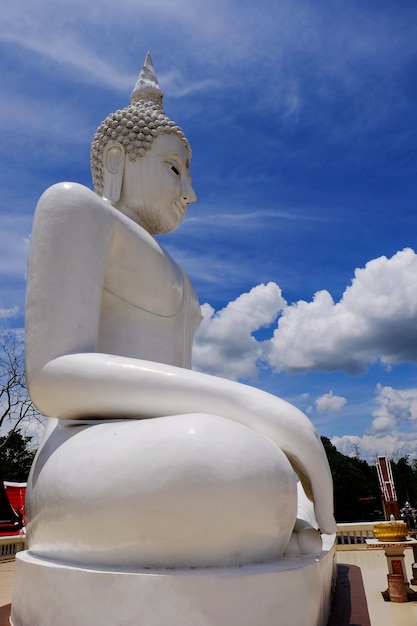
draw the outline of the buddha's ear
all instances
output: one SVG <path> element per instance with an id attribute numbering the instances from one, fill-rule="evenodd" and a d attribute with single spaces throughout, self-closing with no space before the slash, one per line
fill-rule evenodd
<path id="1" fill-rule="evenodd" d="M 103 189 L 103 197 L 112 202 L 117 202 L 120 198 L 124 171 L 125 155 L 125 149 L 121 144 L 108 142 L 105 147 L 103 153 L 104 182 Z"/>

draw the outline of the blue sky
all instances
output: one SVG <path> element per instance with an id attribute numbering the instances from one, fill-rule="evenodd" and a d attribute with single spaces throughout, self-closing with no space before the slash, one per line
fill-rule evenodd
<path id="1" fill-rule="evenodd" d="M 2 133 L 0 225 L 0 315 L 3 327 L 21 328 L 24 323 L 25 269 L 34 207 L 44 188 L 66 179 L 90 186 L 89 147 L 96 128 L 107 114 L 126 105 L 146 53 L 150 49 L 165 101 L 165 112 L 183 128 L 193 148 L 192 175 L 198 202 L 191 206 L 182 227 L 160 241 L 193 278 L 206 317 L 195 342 L 195 368 L 256 385 L 289 400 L 308 413 L 321 435 L 329 436 L 342 452 L 373 460 L 376 454 L 417 457 L 417 221 L 416 205 L 417 73 L 417 4 L 411 1 L 339 0 L 181 0 L 66 2 L 18 0 L 3 7 L 0 25 L 0 60 L 3 74 L 0 107 Z"/>

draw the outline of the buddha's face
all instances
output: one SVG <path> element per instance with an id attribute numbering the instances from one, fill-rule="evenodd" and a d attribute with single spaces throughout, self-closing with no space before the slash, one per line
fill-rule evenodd
<path id="1" fill-rule="evenodd" d="M 151 234 L 167 233 L 176 229 L 184 218 L 188 205 L 196 200 L 196 196 L 192 188 L 188 165 L 189 160 L 186 149 L 179 137 L 172 134 L 163 134 L 155 138 L 152 144 L 152 148 L 142 157 L 138 158 L 133 162 L 126 157 L 122 187 L 120 199 L 115 205 L 141 225 Z"/>

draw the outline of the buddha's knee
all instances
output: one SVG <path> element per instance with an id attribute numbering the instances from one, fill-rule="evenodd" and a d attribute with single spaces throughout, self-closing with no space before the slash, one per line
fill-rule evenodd
<path id="1" fill-rule="evenodd" d="M 235 565 L 275 559 L 282 555 L 288 543 L 295 523 L 297 506 L 296 477 L 286 457 L 278 447 L 265 437 L 240 424 L 215 415 L 193 414 L 142 420 L 103 422 L 88 426 L 58 424 L 35 464 L 28 497 L 31 520 L 29 526 L 30 549 L 37 554 L 84 564 L 109 565 L 126 565 L 140 567 L 198 567 Z"/>

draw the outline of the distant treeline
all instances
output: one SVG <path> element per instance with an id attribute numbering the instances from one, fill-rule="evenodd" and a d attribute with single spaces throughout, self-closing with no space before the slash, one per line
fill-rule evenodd
<path id="1" fill-rule="evenodd" d="M 376 467 L 357 457 L 350 457 L 340 453 L 327 437 L 321 437 L 327 455 L 334 482 L 334 493 L 335 515 L 337 522 L 371 521 L 384 519 L 383 509 L 376 469 Z M 400 509 L 408 501 L 412 506 L 417 507 L 417 459 L 411 460 L 409 456 L 404 456 L 395 461 L 391 459 L 392 470 Z"/>

